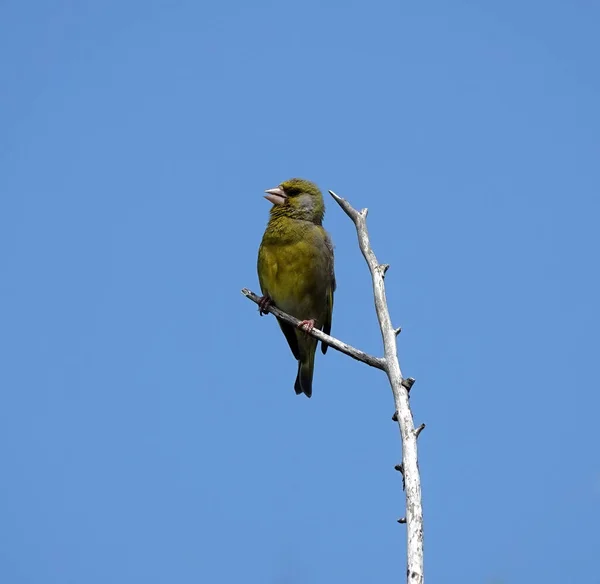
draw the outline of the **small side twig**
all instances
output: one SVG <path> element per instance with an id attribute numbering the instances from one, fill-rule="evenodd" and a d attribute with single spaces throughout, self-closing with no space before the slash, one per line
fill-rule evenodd
<path id="1" fill-rule="evenodd" d="M 404 470 L 402 464 L 396 464 L 394 468 L 401 473 L 402 477 L 402 485 L 403 491 L 405 491 L 406 485 L 405 486 L 405 481 Z"/>
<path id="2" fill-rule="evenodd" d="M 415 382 L 415 378 L 410 377 L 409 378 L 403 379 L 401 383 L 406 389 L 408 393 L 410 391 Z"/>
<path id="3" fill-rule="evenodd" d="M 414 433 L 416 438 L 418 438 L 418 437 L 423 430 L 424 430 L 426 426 L 423 422 L 420 426 L 415 429 Z"/>

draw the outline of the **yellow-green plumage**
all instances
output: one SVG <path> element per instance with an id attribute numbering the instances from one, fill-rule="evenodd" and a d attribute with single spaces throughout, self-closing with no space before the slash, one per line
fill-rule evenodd
<path id="1" fill-rule="evenodd" d="M 330 334 L 334 292 L 336 287 L 333 264 L 333 248 L 330 238 L 322 226 L 324 204 L 321 192 L 312 182 L 301 179 L 290 179 L 268 193 L 277 193 L 266 197 L 273 202 L 268 223 L 259 249 L 258 260 L 258 274 L 262 293 L 272 301 L 277 307 L 301 320 L 314 320 L 314 326 Z M 317 341 L 301 329 L 278 320 L 280 326 L 298 363 L 298 372 L 294 388 L 297 393 L 305 393 L 309 398 L 312 394 L 312 382 Z M 327 349 L 327 345 L 322 345 L 323 354 Z"/>

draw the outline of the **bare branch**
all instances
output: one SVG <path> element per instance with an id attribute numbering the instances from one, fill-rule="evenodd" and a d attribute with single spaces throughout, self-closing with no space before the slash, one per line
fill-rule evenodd
<path id="1" fill-rule="evenodd" d="M 375 306 L 384 345 L 384 367 L 392 389 L 396 410 L 395 417 L 399 425 L 402 441 L 403 452 L 402 463 L 403 473 L 406 489 L 406 517 L 398 521 L 407 523 L 407 575 L 409 584 L 423 584 L 423 514 L 422 510 L 420 476 L 418 467 L 417 438 L 409 402 L 409 390 L 412 383 L 407 387 L 401 371 L 397 355 L 396 330 L 392 325 L 387 304 L 384 281 L 385 269 L 382 269 L 371 247 L 366 223 L 367 209 L 357 212 L 345 199 L 329 191 L 334 199 L 355 224 L 360 249 L 367 263 L 372 277 Z"/>
<path id="2" fill-rule="evenodd" d="M 372 277 L 375 306 L 384 345 L 384 357 L 374 357 L 322 332 L 316 328 L 307 333 L 337 350 L 355 359 L 386 372 L 392 389 L 396 409 L 392 419 L 399 424 L 402 442 L 402 463 L 394 466 L 403 476 L 403 488 L 406 492 L 406 517 L 399 518 L 398 523 L 407 523 L 407 577 L 409 584 L 423 584 L 423 516 L 421 498 L 421 489 L 417 453 L 417 437 L 425 427 L 425 423 L 415 429 L 409 402 L 409 393 L 415 381 L 413 378 L 403 378 L 398 359 L 396 338 L 402 329 L 392 327 L 385 293 L 384 278 L 389 265 L 379 263 L 370 245 L 366 219 L 368 212 L 367 208 L 357 211 L 345 200 L 329 190 L 331 195 L 355 224 L 360 249 L 367 263 Z M 299 320 L 271 305 L 263 310 L 296 327 L 300 324 Z M 241 293 L 258 305 L 261 299 L 245 287 Z"/>
<path id="3" fill-rule="evenodd" d="M 385 366 L 384 359 L 370 355 L 322 332 L 322 331 L 314 327 L 308 334 L 330 346 L 334 349 L 366 364 L 381 370 L 385 370 Z M 271 305 L 264 309 L 278 318 L 294 326 L 298 327 L 301 321 Z M 241 290 L 242 294 L 257 304 L 260 302 L 260 297 L 245 287 Z"/>

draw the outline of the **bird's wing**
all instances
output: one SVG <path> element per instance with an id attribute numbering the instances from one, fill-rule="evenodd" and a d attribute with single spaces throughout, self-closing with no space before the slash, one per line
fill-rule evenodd
<path id="1" fill-rule="evenodd" d="M 277 319 L 281 329 L 285 336 L 287 340 L 291 350 L 296 360 L 300 360 L 300 355 L 297 337 L 296 332 L 294 326 Z"/>
<path id="2" fill-rule="evenodd" d="M 332 322 L 332 318 L 334 299 L 334 294 L 336 287 L 336 283 L 334 269 L 334 256 L 333 245 L 329 236 L 325 232 L 325 240 L 328 251 L 330 260 L 329 265 L 328 275 L 330 279 L 330 284 L 327 289 L 327 299 L 326 314 L 323 329 L 323 333 L 330 335 Z M 328 345 L 321 343 L 321 349 L 323 354 L 327 352 Z"/>

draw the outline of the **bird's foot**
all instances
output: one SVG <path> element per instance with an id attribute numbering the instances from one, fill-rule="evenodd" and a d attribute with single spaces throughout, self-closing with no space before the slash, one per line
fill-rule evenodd
<path id="1" fill-rule="evenodd" d="M 309 319 L 311 320 L 305 320 L 301 321 L 298 325 L 298 329 L 299 328 L 303 329 L 306 333 L 310 333 L 314 328 L 315 324 L 315 320 L 313 319 Z"/>
<path id="2" fill-rule="evenodd" d="M 260 316 L 264 315 L 262 314 L 267 314 L 267 310 L 273 303 L 272 299 L 267 295 L 261 297 L 258 304 L 259 312 Z"/>

